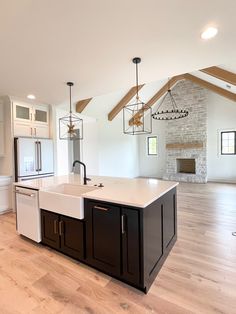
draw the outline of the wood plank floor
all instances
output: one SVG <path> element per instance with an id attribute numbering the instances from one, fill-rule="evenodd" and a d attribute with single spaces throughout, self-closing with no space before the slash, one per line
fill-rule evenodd
<path id="1" fill-rule="evenodd" d="M 0 216 L 0 313 L 6 314 L 23 313 L 128 313 L 158 313 L 162 314 L 207 313 L 236 313 L 236 237 L 232 237 L 232 231 L 236 231 L 236 185 L 209 183 L 204 185 L 181 183 L 178 188 L 178 240 L 147 296 L 140 292 L 124 284 L 43 246 L 36 244 L 17 235 L 15 229 L 15 216 L 11 213 Z"/>

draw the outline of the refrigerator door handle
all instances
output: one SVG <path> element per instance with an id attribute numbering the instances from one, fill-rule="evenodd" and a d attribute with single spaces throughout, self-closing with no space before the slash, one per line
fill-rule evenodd
<path id="1" fill-rule="evenodd" d="M 42 142 L 38 141 L 38 146 L 39 150 L 38 148 L 38 153 L 39 167 L 38 171 L 42 171 L 42 154 L 41 143 Z"/>
<path id="2" fill-rule="evenodd" d="M 36 169 L 35 169 L 38 173 L 39 169 L 39 160 L 38 156 L 39 158 L 38 153 L 38 143 L 36 140 L 35 145 L 35 157 L 36 155 L 35 159 Z"/>

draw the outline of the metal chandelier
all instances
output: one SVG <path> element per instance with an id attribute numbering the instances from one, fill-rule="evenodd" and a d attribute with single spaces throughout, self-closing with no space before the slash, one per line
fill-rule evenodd
<path id="1" fill-rule="evenodd" d="M 183 118 L 188 116 L 188 111 L 185 109 L 178 109 L 176 102 L 172 94 L 169 81 L 168 79 L 168 90 L 166 94 L 158 107 L 156 112 L 152 114 L 152 118 L 158 120 L 173 120 Z M 169 98 L 171 106 L 171 109 L 161 110 L 161 108 L 165 102 L 168 98 Z"/>
<path id="2" fill-rule="evenodd" d="M 78 116 L 72 113 L 71 91 L 71 89 L 74 84 L 73 82 L 67 82 L 67 86 L 69 86 L 70 108 L 69 114 L 59 119 L 59 137 L 60 139 L 69 140 L 82 140 L 83 138 L 83 120 Z"/>
<path id="3" fill-rule="evenodd" d="M 132 59 L 132 61 L 136 67 L 136 91 L 135 102 L 127 105 L 123 108 L 123 130 L 124 134 L 137 135 L 145 134 L 149 134 L 152 133 L 152 111 L 151 107 L 146 104 L 140 100 L 139 93 L 138 69 L 138 65 L 141 61 L 141 58 L 137 57 L 136 57 Z"/>

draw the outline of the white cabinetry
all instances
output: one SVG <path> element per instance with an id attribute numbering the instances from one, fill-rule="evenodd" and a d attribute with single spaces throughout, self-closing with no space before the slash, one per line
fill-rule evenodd
<path id="1" fill-rule="evenodd" d="M 23 136 L 43 138 L 49 138 L 49 107 L 46 105 L 31 105 L 26 103 L 18 102 L 13 102 L 13 108 L 14 130 L 14 136 Z"/>
<path id="2" fill-rule="evenodd" d="M 4 123 L 4 116 L 3 105 L 0 101 L 0 157 L 4 156 L 5 152 L 5 144 L 4 137 L 5 139 Z"/>

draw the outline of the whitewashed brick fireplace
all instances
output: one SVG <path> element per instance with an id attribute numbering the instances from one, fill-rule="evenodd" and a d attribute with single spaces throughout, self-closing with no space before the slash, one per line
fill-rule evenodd
<path id="1" fill-rule="evenodd" d="M 179 108 L 187 109 L 189 111 L 189 115 L 185 118 L 175 120 L 167 121 L 166 130 L 166 167 L 163 179 L 178 181 L 203 183 L 207 182 L 207 153 L 206 149 L 207 133 L 207 93 L 205 89 L 188 81 L 180 81 L 172 90 L 173 95 Z M 178 159 L 195 159 L 195 173 L 192 173 L 179 171 Z"/>

